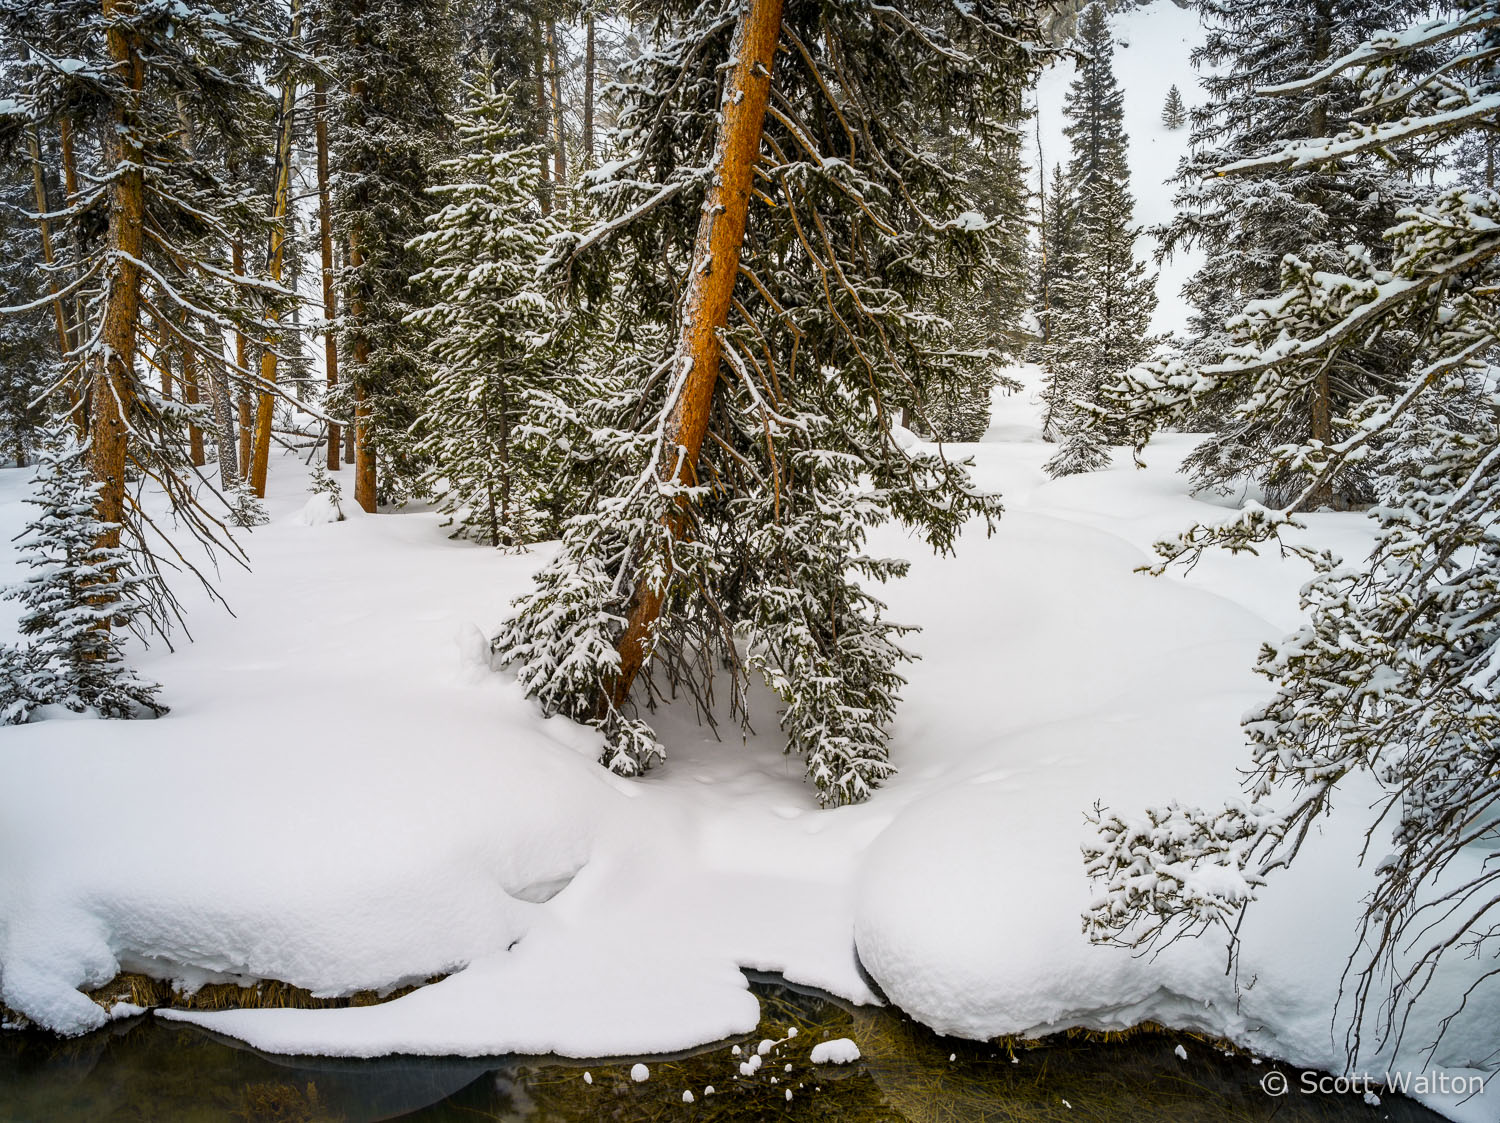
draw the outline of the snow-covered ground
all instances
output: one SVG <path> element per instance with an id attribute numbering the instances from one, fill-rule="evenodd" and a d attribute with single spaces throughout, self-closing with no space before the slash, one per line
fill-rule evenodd
<path id="1" fill-rule="evenodd" d="M 616 1055 L 680 1049 L 754 1027 L 757 1010 L 740 968 L 771 970 L 857 1001 L 876 1001 L 859 963 L 893 1001 L 940 1030 L 972 1037 L 1154 1020 L 1224 1035 L 1278 1059 L 1338 1070 L 1344 1059 L 1328 1020 L 1364 880 L 1351 874 L 1363 801 L 1356 799 L 1250 913 L 1237 995 L 1217 942 L 1180 943 L 1155 960 L 1087 944 L 1082 934 L 1084 814 L 1097 800 L 1125 809 L 1169 799 L 1223 800 L 1244 758 L 1237 717 L 1267 689 L 1248 670 L 1258 646 L 1295 622 L 1299 566 L 1279 559 L 1209 559 L 1188 578 L 1136 575 L 1153 539 L 1218 512 L 1173 471 L 1192 439 L 1168 438 L 1140 472 L 1122 454 L 1111 471 L 1050 482 L 1031 391 L 997 399 L 993 429 L 972 453 L 978 480 L 1005 493 L 1008 510 L 992 538 L 972 530 L 955 558 L 935 558 L 893 529 L 876 546 L 915 558 L 911 576 L 886 591 L 895 618 L 923 625 L 891 750 L 901 773 L 866 806 L 820 812 L 795 760 L 781 755 L 769 706 L 748 742 L 727 728 L 721 743 L 684 711 L 657 715 L 671 758 L 640 781 L 619 780 L 595 766 L 593 735 L 562 720 L 542 720 L 508 676 L 485 666 L 485 639 L 539 561 L 448 540 L 430 512 L 404 511 L 328 524 L 305 518 L 302 470 L 289 458 L 273 466 L 272 523 L 248 536 L 255 572 L 225 571 L 223 587 L 236 615 L 190 602 L 194 643 L 135 654 L 141 671 L 165 683 L 172 714 L 155 722 L 44 721 L 0 733 L 0 1000 L 47 1026 L 78 1033 L 105 1015 L 78 991 L 129 967 L 183 979 L 273 977 L 330 994 L 455 973 L 384 1006 L 338 1010 L 173 1014 L 279 1052 Z M 1492 992 L 1447 1036 L 1434 1064 L 1462 1075 L 1491 1047 L 1500 1012 Z M 0 573 L 10 573 L 28 471 L 0 471 Z M 1311 532 L 1355 558 L 1368 539 L 1359 515 L 1317 515 Z M 1456 1118 L 1494 1118 L 1494 1099 L 1442 1104 Z"/>

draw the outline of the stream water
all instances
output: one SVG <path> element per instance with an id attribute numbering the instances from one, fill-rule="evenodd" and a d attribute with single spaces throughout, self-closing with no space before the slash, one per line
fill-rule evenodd
<path id="1" fill-rule="evenodd" d="M 194 1027 L 146 1016 L 121 1022 L 82 1039 L 64 1040 L 31 1031 L 0 1033 L 0 1119 L 7 1123 L 70 1121 L 246 1121 L 250 1123 L 357 1123 L 395 1119 L 440 1123 L 488 1120 L 544 1121 L 773 1120 L 915 1123 L 986 1121 L 1255 1121 L 1437 1121 L 1438 1116 L 1396 1095 L 1370 1105 L 1360 1095 L 1302 1094 L 1300 1072 L 1247 1057 L 1190 1035 L 1139 1034 L 1113 1042 L 1058 1037 L 1034 1046 L 1010 1048 L 940 1037 L 890 1009 L 856 1008 L 770 979 L 753 984 L 763 1009 L 758 1032 L 679 1056 L 579 1061 L 548 1057 L 429 1058 L 402 1056 L 362 1061 L 266 1055 Z M 810 1064 L 810 1051 L 817 1042 L 842 1038 L 855 1040 L 862 1057 L 843 1066 Z M 1272 1070 L 1285 1073 L 1291 1093 L 1278 1097 L 1267 1094 L 1260 1081 Z M 754 1073 L 741 1074 L 751 1055 L 762 1057 Z M 637 1061 L 650 1068 L 644 1081 L 632 1077 Z"/>

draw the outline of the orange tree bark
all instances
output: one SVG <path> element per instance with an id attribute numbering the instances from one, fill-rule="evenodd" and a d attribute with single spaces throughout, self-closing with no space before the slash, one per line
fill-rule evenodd
<path id="1" fill-rule="evenodd" d="M 338 360 L 337 341 L 333 326 L 337 311 L 337 299 L 334 272 L 327 122 L 328 103 L 326 83 L 319 80 L 314 87 L 315 140 L 320 239 L 322 291 L 325 324 L 324 337 L 326 383 L 330 394 L 338 384 Z M 329 422 L 326 461 L 328 470 L 338 470 L 341 465 L 340 455 L 341 429 L 339 425 Z"/>
<path id="2" fill-rule="evenodd" d="M 375 452 L 370 443 L 370 421 L 371 411 L 366 389 L 362 382 L 356 380 L 354 388 L 355 500 L 364 511 L 374 513 L 377 508 L 377 464 Z M 349 263 L 351 268 L 357 270 L 365 263 L 361 246 L 359 223 L 357 219 L 350 230 Z M 362 331 L 355 335 L 353 343 L 353 357 L 357 371 L 363 371 L 369 359 L 369 343 Z M 365 302 L 356 294 L 351 298 L 349 306 L 352 320 L 358 325 L 363 325 L 365 314 Z"/>
<path id="3" fill-rule="evenodd" d="M 141 152 L 135 140 L 135 104 L 144 85 L 144 66 L 137 39 L 116 23 L 126 5 L 120 0 L 102 0 L 108 55 L 125 93 L 116 103 L 103 137 L 106 164 L 114 173 L 107 191 L 109 268 L 106 284 L 106 304 L 98 351 L 91 363 L 91 408 L 89 412 L 89 459 L 92 477 L 100 486 L 96 510 L 98 519 L 111 525 L 95 545 L 102 548 L 118 548 L 124 513 L 129 421 L 138 394 L 135 367 L 139 314 L 144 208 L 144 183 Z"/>
<path id="4" fill-rule="evenodd" d="M 278 283 L 282 280 L 287 221 L 289 212 L 292 134 L 296 84 L 293 74 L 288 70 L 283 79 L 276 161 L 276 172 L 268 269 L 271 280 Z M 262 387 L 259 391 L 251 466 L 250 483 L 255 496 L 265 498 L 275 394 L 268 387 L 277 381 L 278 357 L 274 346 L 268 345 L 262 350 L 260 368 Z M 274 305 L 268 315 L 268 341 L 275 339 L 274 327 L 281 317 Z M 296 8 L 294 3 L 294 37 Z"/>
<path id="5" fill-rule="evenodd" d="M 674 360 L 684 384 L 666 420 L 664 439 L 659 452 L 662 483 L 696 484 L 696 465 L 707 433 L 721 358 L 720 332 L 727 324 L 744 240 L 754 171 L 759 154 L 781 24 L 783 0 L 748 0 L 740 16 L 730 53 L 733 63 L 721 100 L 722 118 L 716 140 L 712 179 L 702 209 L 686 291 Z M 649 655 L 650 635 L 661 611 L 667 583 L 642 579 L 635 589 L 626 627 L 617 645 L 621 666 L 599 701 L 601 711 L 622 705 Z M 678 509 L 666 518 L 666 530 L 675 538 L 682 538 L 689 524 L 686 499 L 680 499 Z"/>

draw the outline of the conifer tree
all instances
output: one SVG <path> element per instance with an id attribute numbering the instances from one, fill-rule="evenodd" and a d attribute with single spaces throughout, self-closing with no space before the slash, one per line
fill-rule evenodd
<path id="1" fill-rule="evenodd" d="M 555 394 L 556 317 L 537 280 L 537 271 L 559 222 L 540 211 L 539 145 L 525 143 L 527 132 L 516 121 L 514 88 L 495 92 L 492 67 L 485 65 L 466 82 L 463 107 L 455 121 L 456 156 L 437 165 L 431 193 L 445 203 L 409 247 L 426 266 L 414 280 L 435 295 L 435 303 L 407 317 L 427 330 L 432 384 L 415 428 L 419 454 L 428 467 L 422 484 L 456 525 L 455 533 L 498 546 L 519 546 L 552 532 L 538 506 L 554 439 L 538 422 L 547 414 L 544 399 Z"/>
<path id="2" fill-rule="evenodd" d="M 1180 89 L 1174 83 L 1170 88 L 1163 107 L 1162 118 L 1163 125 L 1168 129 L 1174 131 L 1183 127 L 1187 121 L 1187 112 L 1181 97 Z"/>
<path id="3" fill-rule="evenodd" d="M 1043 349 L 1051 339 L 1054 314 L 1062 311 L 1061 292 L 1078 250 L 1078 218 L 1076 201 L 1070 190 L 1064 163 L 1053 164 L 1051 187 L 1046 193 L 1034 293 L 1040 343 Z M 1056 428 L 1053 406 L 1049 400 L 1043 426 L 1045 439 L 1055 440 Z"/>
<path id="4" fill-rule="evenodd" d="M 1094 412 L 1107 406 L 1105 391 L 1127 369 L 1144 358 L 1152 345 L 1146 334 L 1155 305 L 1154 282 L 1133 257 L 1135 234 L 1123 122 L 1123 98 L 1113 74 L 1113 42 L 1104 6 L 1095 2 L 1084 11 L 1079 24 L 1078 43 L 1083 56 L 1064 108 L 1072 151 L 1066 178 L 1061 184 L 1066 202 L 1053 201 L 1068 225 L 1057 278 L 1049 287 L 1050 319 L 1043 360 L 1048 376 L 1044 392 L 1047 431 L 1060 437 L 1064 446 L 1045 466 L 1053 476 L 1093 470 L 1108 464 L 1107 445 L 1114 434 L 1101 427 Z"/>
<path id="5" fill-rule="evenodd" d="M 1163 258 L 1179 247 L 1197 246 L 1205 262 L 1182 291 L 1195 310 L 1185 348 L 1191 362 L 1216 363 L 1234 344 L 1228 324 L 1251 301 L 1273 297 L 1282 290 L 1281 263 L 1288 253 L 1317 268 L 1346 269 L 1345 246 L 1358 245 L 1382 255 L 1382 234 L 1395 220 L 1396 210 L 1417 200 L 1409 158 L 1405 171 L 1372 154 L 1356 154 L 1297 169 L 1267 168 L 1255 175 L 1218 176 L 1216 169 L 1300 137 L 1334 135 L 1353 125 L 1359 99 L 1351 83 L 1342 78 L 1298 96 L 1269 97 L 1258 88 L 1305 77 L 1375 32 L 1413 16 L 1420 5 L 1403 0 L 1333 0 L 1308 5 L 1297 0 L 1199 0 L 1207 37 L 1192 57 L 1208 100 L 1190 111 L 1192 150 L 1178 169 L 1177 218 L 1156 233 Z M 1273 504 L 1301 489 L 1306 476 L 1295 470 L 1271 475 L 1272 449 L 1311 436 L 1332 444 L 1340 418 L 1376 386 L 1403 378 L 1410 356 L 1404 331 L 1368 353 L 1347 352 L 1342 363 L 1284 400 L 1282 412 L 1249 422 L 1237 401 L 1224 396 L 1199 401 L 1215 436 L 1199 445 L 1184 465 L 1197 486 L 1226 490 L 1247 479 L 1257 482 Z M 1373 460 L 1349 468 L 1312 500 L 1319 505 L 1353 505 L 1374 498 L 1369 472 Z"/>
<path id="6" fill-rule="evenodd" d="M 1149 425 L 1184 416 L 1202 396 L 1224 391 L 1240 394 L 1247 423 L 1269 423 L 1322 371 L 1360 362 L 1390 334 L 1419 328 L 1413 371 L 1393 385 L 1378 384 L 1349 408 L 1346 433 L 1332 445 L 1309 435 L 1276 451 L 1274 469 L 1295 470 L 1305 482 L 1275 510 L 1253 503 L 1229 523 L 1198 527 L 1159 548 L 1166 563 L 1196 559 L 1205 548 L 1264 549 L 1269 542 L 1310 561 L 1316 573 L 1301 595 L 1308 622 L 1279 644 L 1264 646 L 1257 669 L 1275 683 L 1275 696 L 1244 720 L 1254 757 L 1248 798 L 1216 809 L 1158 805 L 1137 816 L 1104 809 L 1087 860 L 1100 889 L 1084 920 L 1092 936 L 1139 946 L 1223 924 L 1233 942 L 1240 915 L 1275 871 L 1294 861 L 1323 816 L 1361 809 L 1379 791 L 1365 854 L 1379 863 L 1340 993 L 1349 1066 L 1395 1049 L 1439 970 L 1470 972 L 1443 992 L 1459 998 L 1430 1021 L 1439 1035 L 1494 983 L 1493 959 L 1500 932 L 1500 867 L 1493 861 L 1500 818 L 1500 515 L 1500 401 L 1495 377 L 1500 350 L 1500 193 L 1462 183 L 1398 212 L 1380 253 L 1350 254 L 1341 273 L 1290 256 L 1278 296 L 1253 302 L 1231 325 L 1236 345 L 1224 361 L 1202 366 L 1181 359 L 1136 372 L 1121 392 L 1139 422 Z M 1452 16 L 1367 40 L 1320 69 L 1264 91 L 1297 102 L 1347 85 L 1358 97 L 1339 135 L 1294 138 L 1222 168 L 1225 176 L 1307 175 L 1420 139 L 1446 146 L 1492 124 L 1500 110 L 1500 1 L 1468 0 Z M 1373 554 L 1357 567 L 1314 545 L 1277 538 L 1331 481 L 1382 446 L 1411 469 L 1397 472 L 1371 515 L 1378 528 Z M 1356 780 L 1356 798 L 1338 798 Z"/>
<path id="7" fill-rule="evenodd" d="M 112 529 L 95 517 L 100 485 L 91 480 L 85 453 L 63 428 L 52 431 L 50 445 L 42 452 L 30 502 L 41 510 L 21 534 L 20 557 L 30 574 L 21 582 L 4 589 L 0 596 L 21 602 L 19 631 L 31 641 L 0 652 L 0 724 L 23 724 L 40 706 L 57 705 L 78 713 L 94 710 L 107 719 L 163 714 L 166 708 L 154 698 L 159 688 L 140 679 L 123 662 L 119 630 L 147 614 L 147 578 L 131 572 L 127 550 L 106 544 Z"/>
<path id="8" fill-rule="evenodd" d="M 1129 192 L 1112 180 L 1101 180 L 1079 204 L 1079 249 L 1070 265 L 1067 278 L 1059 287 L 1052 341 L 1043 353 L 1049 377 L 1044 393 L 1060 422 L 1062 448 L 1044 467 L 1054 476 L 1092 471 L 1109 465 L 1108 445 L 1121 439 L 1121 430 L 1103 418 L 1111 404 L 1108 392 L 1121 375 L 1147 357 L 1155 342 L 1147 333 L 1156 302 L 1153 278 L 1145 276 L 1145 265 L 1134 258 L 1135 228 L 1132 224 Z"/>
<path id="9" fill-rule="evenodd" d="M 979 146 L 992 145 L 1019 111 L 1019 97 L 1036 61 L 1029 5 L 993 0 L 960 6 L 911 0 L 873 7 L 771 0 L 706 4 L 677 0 L 655 6 L 654 46 L 628 69 L 618 158 L 595 179 L 607 220 L 559 248 L 557 262 L 580 302 L 619 300 L 636 322 L 621 325 L 623 391 L 589 412 L 591 469 L 600 481 L 597 502 L 566 525 L 561 548 L 495 640 L 495 651 L 546 709 L 592 723 L 605 733 L 604 763 L 624 774 L 641 770 L 662 752 L 637 707 L 673 684 L 708 702 L 707 680 L 727 663 L 732 712 L 742 713 L 745 676 L 757 671 L 781 698 L 788 751 L 803 755 L 824 804 L 860 801 L 891 771 L 885 740 L 901 680 L 900 626 L 885 619 L 870 586 L 905 569 L 903 562 L 864 554 L 867 529 L 895 517 L 947 550 L 968 516 L 994 517 L 999 506 L 970 484 L 962 466 L 935 452 L 905 450 L 892 434 L 903 410 L 920 408 L 920 388 L 975 360 L 951 349 L 949 323 L 930 310 L 983 252 L 993 229 L 977 217 L 958 170 L 925 140 L 924 107 L 947 105 Z"/>

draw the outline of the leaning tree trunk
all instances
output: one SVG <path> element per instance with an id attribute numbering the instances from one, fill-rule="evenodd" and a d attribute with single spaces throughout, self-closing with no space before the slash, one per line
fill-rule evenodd
<path id="1" fill-rule="evenodd" d="M 276 161 L 276 172 L 268 269 L 270 279 L 278 284 L 282 281 L 286 234 L 289 216 L 292 135 L 296 88 L 295 78 L 289 67 L 283 79 Z M 267 340 L 261 354 L 261 387 L 259 391 L 251 465 L 250 484 L 255 496 L 265 498 L 274 408 L 274 393 L 270 388 L 277 380 L 279 338 L 276 331 L 280 318 L 279 310 L 272 304 L 267 317 Z M 296 35 L 297 5 L 293 2 L 293 34 Z"/>
<path id="2" fill-rule="evenodd" d="M 682 308 L 682 323 L 673 361 L 684 384 L 666 421 L 663 441 L 657 452 L 662 483 L 696 484 L 696 466 L 707 431 L 721 359 L 720 331 L 726 326 L 739 267 L 755 166 L 758 159 L 770 90 L 774 55 L 779 38 L 783 0 L 748 0 L 740 15 L 729 57 L 732 63 L 721 101 L 722 116 L 716 141 L 711 185 L 704 201 Z M 633 594 L 627 624 L 617 645 L 621 661 L 617 674 L 605 684 L 599 709 L 622 706 L 649 654 L 649 639 L 662 607 L 667 584 L 641 579 Z M 666 519 L 666 529 L 675 538 L 682 538 L 689 524 L 686 498 L 678 499 L 678 509 Z"/>
<path id="3" fill-rule="evenodd" d="M 108 527 L 96 543 L 96 548 L 118 548 L 124 516 L 128 434 L 138 390 L 135 368 L 139 312 L 145 186 L 135 107 L 144 85 L 144 64 L 136 37 L 120 25 L 121 0 L 102 0 L 108 55 L 125 92 L 112 107 L 110 126 L 103 133 L 105 163 L 112 173 L 107 191 L 109 261 L 103 324 L 91 364 L 91 408 L 89 412 L 89 460 L 92 478 L 99 486 L 96 514 Z"/>

